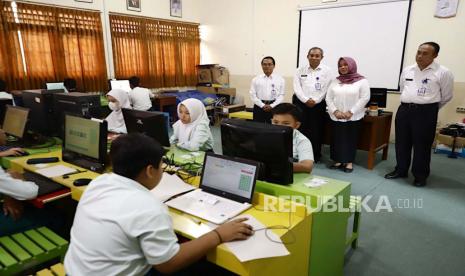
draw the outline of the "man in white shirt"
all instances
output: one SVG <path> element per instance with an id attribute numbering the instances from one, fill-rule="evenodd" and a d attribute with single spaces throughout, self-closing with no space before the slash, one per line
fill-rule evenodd
<path id="1" fill-rule="evenodd" d="M 133 109 L 137 110 L 148 111 L 152 108 L 152 104 L 150 95 L 151 95 L 150 91 L 146 88 L 139 87 L 140 83 L 140 79 L 138 77 L 134 76 L 129 79 L 129 80 L 131 91 L 129 92 L 129 96 L 131 104 Z"/>
<path id="2" fill-rule="evenodd" d="M 333 78 L 330 68 L 322 64 L 321 61 L 324 57 L 322 48 L 314 47 L 309 50 L 307 57 L 309 65 L 298 68 L 294 77 L 293 86 L 294 92 L 293 99 L 293 103 L 301 109 L 303 114 L 302 119 L 301 131 L 309 138 L 312 144 L 315 162 L 319 162 L 321 157 L 321 149 L 326 119 L 326 107 L 325 98 L 327 90 Z"/>
<path id="3" fill-rule="evenodd" d="M 152 267 L 163 273 L 172 273 L 196 261 L 223 242 L 246 238 L 253 234 L 251 227 L 244 223 L 245 219 L 237 219 L 224 224 L 198 238 L 182 244 L 178 244 L 167 207 L 149 192 L 160 182 L 163 172 L 161 159 L 165 150 L 150 137 L 137 133 L 120 136 L 111 143 L 110 157 L 114 173 L 103 174 L 90 183 L 79 202 L 71 232 L 71 241 L 65 259 L 65 270 L 68 275 L 145 275 Z"/>
<path id="4" fill-rule="evenodd" d="M 253 113 L 253 120 L 260 122 L 271 123 L 271 109 L 282 102 L 284 98 L 284 89 L 285 81 L 281 76 L 273 73 L 275 66 L 275 61 L 273 57 L 267 56 L 262 59 L 261 64 L 264 74 L 257 75 L 252 81 L 250 91 L 250 95 L 251 99 L 254 104 Z"/>
<path id="5" fill-rule="evenodd" d="M 395 120 L 396 142 L 396 156 L 397 164 L 395 170 L 385 175 L 385 178 L 390 179 L 407 177 L 411 161 L 412 149 L 413 147 L 412 173 L 415 178 L 413 185 L 420 187 L 426 185 L 426 180 L 429 175 L 430 171 L 431 147 L 434 140 L 437 122 L 438 110 L 453 98 L 453 90 L 454 78 L 452 73 L 445 67 L 433 62 L 438 55 L 441 46 L 434 42 L 425 42 L 419 46 L 416 55 L 416 64 L 404 68 L 400 78 L 401 100 L 401 104 L 398 109 Z"/>

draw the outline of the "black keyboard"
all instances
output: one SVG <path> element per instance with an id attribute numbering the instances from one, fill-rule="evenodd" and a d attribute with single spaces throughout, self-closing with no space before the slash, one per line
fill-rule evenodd
<path id="1" fill-rule="evenodd" d="M 104 169 L 105 171 L 105 166 L 102 164 L 88 160 L 84 159 L 74 159 L 72 160 L 64 160 L 64 161 L 78 166 L 82 168 L 85 168 L 92 171 L 99 173 L 103 173 Z"/>
<path id="2" fill-rule="evenodd" d="M 33 182 L 38 185 L 39 189 L 38 192 L 38 196 L 40 196 L 52 193 L 66 188 L 65 186 L 61 185 L 46 177 L 29 171 L 25 171 L 24 176 L 25 180 Z"/>

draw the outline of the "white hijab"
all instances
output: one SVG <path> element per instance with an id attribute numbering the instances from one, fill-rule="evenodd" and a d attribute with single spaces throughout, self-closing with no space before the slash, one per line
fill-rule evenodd
<path id="1" fill-rule="evenodd" d="M 122 112 L 122 108 L 131 108 L 128 94 L 126 91 L 119 89 L 114 89 L 106 94 L 115 98 L 118 102 L 116 105 L 116 109 L 113 109 L 111 113 L 105 119 L 108 123 L 108 130 L 121 133 L 127 133 L 123 115 Z M 113 103 L 109 102 L 109 106 Z"/>
<path id="2" fill-rule="evenodd" d="M 177 128 L 178 138 L 179 143 L 189 142 L 192 131 L 197 125 L 201 124 L 205 124 L 209 127 L 209 120 L 204 104 L 200 100 L 193 98 L 189 98 L 180 103 L 177 107 L 178 117 L 180 117 L 180 108 L 181 104 L 185 106 L 189 113 L 190 114 L 191 122 L 187 124 L 182 123 L 179 119 L 172 127 Z"/>

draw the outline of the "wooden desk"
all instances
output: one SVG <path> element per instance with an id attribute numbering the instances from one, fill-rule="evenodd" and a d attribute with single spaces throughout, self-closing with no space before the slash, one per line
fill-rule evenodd
<path id="1" fill-rule="evenodd" d="M 389 141 L 392 119 L 392 112 L 383 112 L 383 114 L 379 116 L 366 116 L 363 118 L 361 130 L 359 134 L 357 149 L 361 150 L 368 151 L 368 155 L 367 168 L 371 170 L 374 168 L 376 153 L 383 149 L 382 160 L 387 160 Z M 330 144 L 331 130 L 331 122 L 328 115 L 325 129 L 324 142 L 326 144 Z"/>
<path id="2" fill-rule="evenodd" d="M 162 112 L 164 112 L 165 107 L 171 106 L 175 106 L 174 111 L 170 112 L 173 114 L 170 114 L 173 119 L 173 122 L 177 120 L 177 114 L 176 105 L 177 107 L 176 100 L 176 96 L 162 95 L 158 95 L 153 98 L 152 99 L 152 104 L 154 108 Z"/>

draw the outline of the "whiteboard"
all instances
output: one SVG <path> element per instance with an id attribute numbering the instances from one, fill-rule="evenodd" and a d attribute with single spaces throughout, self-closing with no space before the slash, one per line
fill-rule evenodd
<path id="1" fill-rule="evenodd" d="M 321 63 L 330 66 L 336 76 L 338 75 L 337 68 L 337 60 L 343 56 L 350 56 L 356 60 L 358 67 L 358 72 L 366 77 L 371 87 L 386 88 L 390 90 L 397 90 L 401 71 L 403 66 L 403 59 L 408 21 L 411 1 L 407 0 L 389 1 L 367 1 L 348 4 L 337 4 L 325 6 L 302 8 L 300 21 L 298 67 L 308 65 L 307 54 L 311 47 L 318 46 L 324 50 L 324 58 Z"/>

